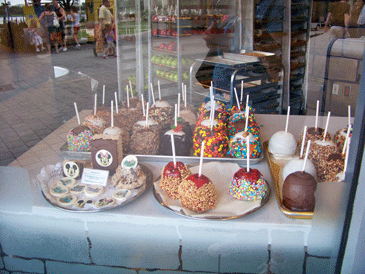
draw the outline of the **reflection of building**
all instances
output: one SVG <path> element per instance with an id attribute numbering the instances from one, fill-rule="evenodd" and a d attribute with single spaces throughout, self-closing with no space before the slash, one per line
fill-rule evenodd
<path id="1" fill-rule="evenodd" d="M 103 2 L 102 0 L 87 0 L 85 1 L 86 11 L 87 21 L 98 21 L 98 18 L 99 10 Z M 115 14 L 115 9 L 114 0 L 110 0 L 110 10 L 113 15 Z"/>

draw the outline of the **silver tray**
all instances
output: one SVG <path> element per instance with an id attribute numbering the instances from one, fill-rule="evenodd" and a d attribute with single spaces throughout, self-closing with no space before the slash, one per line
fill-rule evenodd
<path id="1" fill-rule="evenodd" d="M 86 152 L 68 151 L 68 147 L 66 142 L 60 149 L 61 153 L 61 157 L 65 159 L 82 160 L 91 160 L 91 152 Z M 210 157 L 204 157 L 204 162 L 209 162 L 214 161 L 230 163 L 236 163 L 242 166 L 246 166 L 246 159 L 240 158 L 236 158 L 226 157 L 222 158 Z M 134 155 L 141 161 L 167 162 L 172 161 L 172 156 L 160 155 Z M 199 157 L 195 156 L 176 156 L 177 160 L 186 163 L 184 164 L 189 164 L 199 162 Z M 264 159 L 264 148 L 265 147 L 261 146 L 261 153 L 260 158 L 250 159 L 250 164 L 254 165 L 260 162 Z"/>
<path id="2" fill-rule="evenodd" d="M 267 191 L 263 199 L 256 201 L 243 201 L 233 198 L 229 193 L 229 187 L 230 181 L 234 174 L 239 168 L 238 164 L 228 163 L 220 163 L 213 162 L 209 163 L 204 163 L 202 169 L 202 173 L 212 180 L 218 193 L 218 199 L 216 208 L 207 211 L 203 213 L 195 213 L 187 209 L 183 209 L 178 200 L 174 200 L 167 195 L 159 186 L 160 177 L 153 185 L 153 191 L 155 199 L 163 206 L 176 214 L 189 218 L 203 220 L 226 220 L 239 218 L 250 214 L 258 210 L 264 206 L 269 199 L 271 190 L 268 183 L 266 181 Z M 192 173 L 197 173 L 198 165 L 191 167 Z M 221 176 L 215 176 L 219 174 Z"/>
<path id="3" fill-rule="evenodd" d="M 117 201 L 112 205 L 107 206 L 98 208 L 94 205 L 86 205 L 86 207 L 82 209 L 75 206 L 69 207 L 60 205 L 57 201 L 57 198 L 50 195 L 49 190 L 50 186 L 54 184 L 59 178 L 64 177 L 62 174 L 62 166 L 60 162 L 55 165 L 49 165 L 43 168 L 37 176 L 37 180 L 40 185 L 42 194 L 48 203 L 60 209 L 71 212 L 98 212 L 112 209 L 120 207 L 133 201 L 143 194 L 153 183 L 153 174 L 145 165 L 139 164 L 146 175 L 146 182 L 141 186 L 135 189 L 130 190 L 131 194 L 126 200 L 122 201 Z M 98 197 L 92 198 L 86 197 L 84 193 L 75 195 L 79 199 L 86 199 L 96 201 L 103 198 L 110 197 L 113 192 L 120 188 L 115 188 L 111 182 L 111 177 L 109 177 L 107 186 L 105 187 L 106 191 Z M 77 184 L 81 180 L 76 180 Z"/>

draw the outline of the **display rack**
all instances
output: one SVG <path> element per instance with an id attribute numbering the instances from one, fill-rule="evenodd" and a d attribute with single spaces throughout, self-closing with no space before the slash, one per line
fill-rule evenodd
<path id="1" fill-rule="evenodd" d="M 289 88 L 289 104 L 291 107 L 291 114 L 302 114 L 305 112 L 306 100 L 306 85 L 307 67 L 308 43 L 310 35 L 311 5 L 308 0 L 302 1 L 295 0 L 291 2 L 291 17 L 290 26 L 291 28 L 289 60 L 290 59 L 289 65 L 290 69 Z"/>

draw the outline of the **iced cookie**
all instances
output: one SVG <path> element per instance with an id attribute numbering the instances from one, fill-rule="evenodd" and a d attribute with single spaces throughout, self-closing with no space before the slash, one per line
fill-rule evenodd
<path id="1" fill-rule="evenodd" d="M 73 186 L 69 189 L 72 194 L 78 194 L 83 193 L 86 187 L 86 185 L 82 184 L 77 184 Z"/>
<path id="2" fill-rule="evenodd" d="M 76 179 L 82 178 L 81 177 L 84 166 L 84 163 L 80 161 L 66 160 L 64 160 L 62 165 L 63 171 L 64 176 Z"/>
<path id="3" fill-rule="evenodd" d="M 65 187 L 69 187 L 69 188 L 75 185 L 76 184 L 76 180 L 74 178 L 68 177 L 63 177 L 65 178 L 60 178 L 58 182 L 59 185 L 61 185 Z"/>
<path id="4" fill-rule="evenodd" d="M 56 184 L 50 188 L 50 194 L 55 197 L 58 197 L 69 193 L 69 189 L 67 187 L 57 184 Z"/>
<path id="5" fill-rule="evenodd" d="M 60 205 L 65 206 L 70 206 L 74 205 L 75 201 L 76 203 L 77 197 L 75 195 L 71 194 L 66 194 L 68 195 L 64 195 L 58 198 L 57 201 Z"/>
<path id="6" fill-rule="evenodd" d="M 86 187 L 85 190 L 84 190 L 87 197 L 97 197 L 104 193 L 104 187 L 99 185 L 90 185 Z"/>
<path id="7" fill-rule="evenodd" d="M 122 189 L 124 190 L 118 190 L 113 193 L 113 198 L 114 198 L 120 201 L 124 201 L 131 195 L 131 191 L 127 189 Z"/>
<path id="8" fill-rule="evenodd" d="M 90 204 L 88 205 L 92 205 L 93 203 L 93 201 L 89 199 L 79 199 L 81 200 L 77 200 L 75 203 L 75 206 L 81 209 L 85 208 L 85 205 Z"/>
<path id="9" fill-rule="evenodd" d="M 110 197 L 106 197 L 108 198 L 103 198 L 96 201 L 95 203 L 96 207 L 100 208 L 112 205 L 115 203 L 115 199 Z"/>

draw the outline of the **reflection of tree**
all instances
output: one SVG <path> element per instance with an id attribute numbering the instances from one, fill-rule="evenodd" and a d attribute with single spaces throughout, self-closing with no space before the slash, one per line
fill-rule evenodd
<path id="1" fill-rule="evenodd" d="M 71 9 L 71 6 L 75 5 L 74 4 L 74 0 L 58 0 L 60 6 L 66 11 L 67 11 Z"/>
<path id="2" fill-rule="evenodd" d="M 136 6 L 135 5 L 135 0 L 117 0 L 118 2 L 118 8 L 123 8 L 128 7 L 128 8 Z"/>

